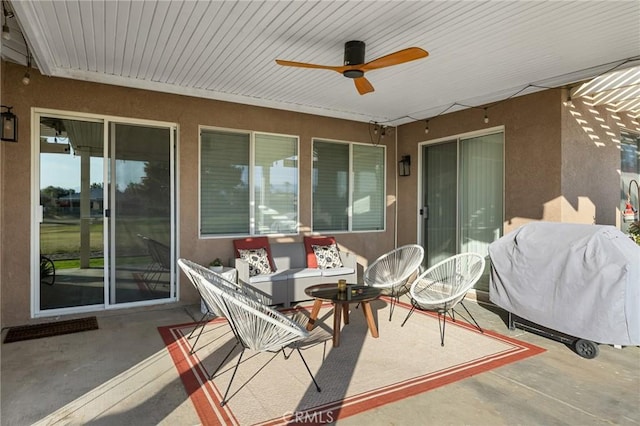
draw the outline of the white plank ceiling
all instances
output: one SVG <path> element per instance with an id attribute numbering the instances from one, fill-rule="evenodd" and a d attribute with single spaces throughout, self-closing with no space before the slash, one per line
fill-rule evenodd
<path id="1" fill-rule="evenodd" d="M 444 111 L 489 104 L 516 94 L 526 94 L 544 87 L 571 85 L 613 69 L 620 70 L 639 64 L 640 46 L 640 1 L 213 1 L 130 1 L 83 1 L 77 0 L 35 1 L 5 1 L 16 17 L 6 19 L 14 34 L 11 40 L 3 42 L 3 58 L 24 63 L 19 53 L 22 31 L 38 68 L 43 74 L 229 101 L 349 119 L 395 125 L 436 116 Z M 359 95 L 350 79 L 328 70 L 283 67 L 275 64 L 275 58 L 326 65 L 342 65 L 345 41 L 360 40 L 366 42 L 366 62 L 412 45 L 429 51 L 427 58 L 366 73 L 376 92 Z"/>

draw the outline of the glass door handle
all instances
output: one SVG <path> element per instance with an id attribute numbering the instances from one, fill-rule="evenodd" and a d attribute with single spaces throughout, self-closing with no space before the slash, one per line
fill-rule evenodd
<path id="1" fill-rule="evenodd" d="M 421 216 L 424 216 L 424 219 L 428 219 L 429 217 L 429 207 L 427 206 L 425 206 L 421 208 L 419 212 Z"/>

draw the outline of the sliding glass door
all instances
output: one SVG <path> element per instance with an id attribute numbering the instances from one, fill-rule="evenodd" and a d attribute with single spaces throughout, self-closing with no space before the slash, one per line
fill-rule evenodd
<path id="1" fill-rule="evenodd" d="M 474 252 L 487 256 L 489 244 L 501 236 L 503 229 L 503 134 L 500 132 L 486 135 L 464 138 L 457 138 L 423 146 L 422 151 L 422 163 L 423 167 L 422 180 L 422 238 L 427 266 L 431 266 L 440 261 L 457 253 Z M 488 274 L 475 287 L 484 290 L 488 290 Z"/>
<path id="2" fill-rule="evenodd" d="M 100 309 L 123 304 L 155 303 L 160 299 L 175 299 L 175 218 L 174 128 L 169 125 L 162 125 L 115 122 L 99 117 L 76 117 L 51 113 L 37 113 L 39 125 L 37 157 L 37 186 L 34 190 L 34 245 L 32 266 L 34 313 L 43 315 Z"/>
<path id="3" fill-rule="evenodd" d="M 503 137 L 501 133 L 471 138 L 461 139 L 459 161 L 460 166 L 459 181 L 459 233 L 460 253 L 473 252 L 488 255 L 488 245 L 502 236 L 503 228 L 503 177 L 504 173 L 503 160 Z"/>
<path id="4" fill-rule="evenodd" d="M 65 117 L 43 116 L 39 118 L 39 178 L 38 231 L 39 241 L 35 264 L 41 266 L 33 272 L 36 277 L 36 306 L 39 311 L 104 304 L 105 264 L 104 236 L 105 222 L 103 218 L 104 199 L 104 127 L 102 121 L 78 120 Z"/>
<path id="5" fill-rule="evenodd" d="M 453 255 L 458 252 L 457 233 L 457 141 L 449 141 L 423 148 L 423 161 L 424 167 L 423 204 L 424 234 L 423 243 L 427 266 L 431 266 Z"/>
<path id="6" fill-rule="evenodd" d="M 112 201 L 109 212 L 110 220 L 110 237 L 112 260 L 110 302 L 115 304 L 171 297 L 173 269 L 172 228 L 173 204 L 171 138 L 171 129 L 119 123 L 112 123 L 110 127 L 110 149 L 112 160 L 111 164 L 110 197 Z"/>

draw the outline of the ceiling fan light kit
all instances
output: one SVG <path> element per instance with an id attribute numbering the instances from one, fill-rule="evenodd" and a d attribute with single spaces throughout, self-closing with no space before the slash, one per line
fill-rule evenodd
<path id="1" fill-rule="evenodd" d="M 350 41 L 345 44 L 344 61 L 344 66 L 355 66 L 364 64 L 365 54 L 365 43 L 361 41 Z M 354 79 L 359 78 L 364 76 L 364 71 L 357 69 L 348 69 L 342 72 L 345 77 Z"/>
<path id="2" fill-rule="evenodd" d="M 349 70 L 345 70 L 343 73 L 344 76 L 348 78 L 353 78 L 351 79 L 359 78 L 364 76 L 364 72 L 360 70 L 355 69 L 351 69 Z"/>
<path id="3" fill-rule="evenodd" d="M 366 63 L 365 62 L 365 42 L 353 40 L 345 43 L 344 56 L 344 65 L 340 66 L 330 66 L 296 62 L 276 59 L 276 63 L 283 66 L 332 70 L 342 74 L 345 77 L 353 79 L 358 92 L 362 95 L 375 91 L 370 82 L 364 76 L 365 72 L 400 64 L 418 59 L 420 59 L 428 56 L 428 52 L 418 47 L 412 47 L 395 52 Z"/>
<path id="4" fill-rule="evenodd" d="M 345 43 L 344 64 L 345 66 L 352 65 L 357 65 L 364 64 L 365 56 L 365 43 L 361 41 L 349 41 Z"/>

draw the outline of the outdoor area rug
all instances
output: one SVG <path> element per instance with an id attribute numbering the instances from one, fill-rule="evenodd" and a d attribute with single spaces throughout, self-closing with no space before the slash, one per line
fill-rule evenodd
<path id="1" fill-rule="evenodd" d="M 370 302 L 379 330 L 379 338 L 372 338 L 360 309 L 351 304 L 350 323 L 342 328 L 339 348 L 333 348 L 331 337 L 333 320 L 331 304 L 324 305 L 309 341 L 300 348 L 322 391 L 317 392 L 298 354 L 294 351 L 288 360 L 281 354 L 246 352 L 234 378 L 226 406 L 219 407 L 241 350 L 237 347 L 211 382 L 207 377 L 222 361 L 234 344 L 234 339 L 226 320 L 216 319 L 209 322 L 197 345 L 195 354 L 190 354 L 191 345 L 196 340 L 186 338 L 194 327 L 193 323 L 158 328 L 160 333 L 203 424 L 255 424 L 274 425 L 292 423 L 327 423 L 418 394 L 544 352 L 542 348 L 486 330 L 482 333 L 458 317 L 456 323 L 447 321 L 445 347 L 441 347 L 437 316 L 421 311 L 414 312 L 405 325 L 401 326 L 410 306 L 400 303 L 395 309 L 392 321 L 388 320 L 388 298 Z M 304 325 L 311 311 L 309 306 L 285 312 Z"/>
<path id="2" fill-rule="evenodd" d="M 98 329 L 98 325 L 97 318 L 95 316 L 47 323 L 11 327 L 5 336 L 4 343 L 14 342 L 53 336 Z"/>

